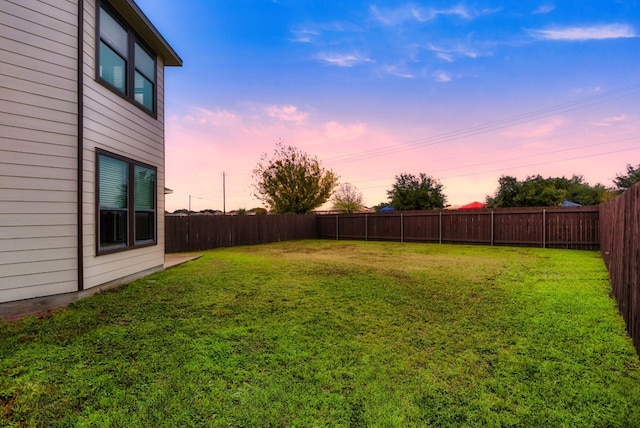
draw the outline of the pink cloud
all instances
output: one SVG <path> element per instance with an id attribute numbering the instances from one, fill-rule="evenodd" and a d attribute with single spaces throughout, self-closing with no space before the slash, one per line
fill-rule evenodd
<path id="1" fill-rule="evenodd" d="M 538 125 L 532 125 L 528 124 L 524 125 L 519 125 L 502 132 L 501 135 L 510 138 L 533 138 L 551 135 L 557 129 L 565 124 L 565 119 L 557 118 L 546 123 Z"/>
<path id="2" fill-rule="evenodd" d="M 366 131 L 366 126 L 361 123 L 357 123 L 344 125 L 339 123 L 335 121 L 331 121 L 324 124 L 324 134 L 330 139 L 335 140 L 339 140 L 352 139 L 361 135 Z"/>
<path id="3" fill-rule="evenodd" d="M 592 122 L 593 125 L 599 127 L 609 127 L 616 124 L 623 123 L 628 121 L 628 116 L 625 114 L 620 114 L 622 115 L 608 117 L 596 122 Z"/>
<path id="4" fill-rule="evenodd" d="M 299 111 L 297 107 L 293 105 L 288 105 L 280 106 L 274 105 L 267 108 L 266 111 L 269 117 L 275 118 L 282 121 L 301 123 L 307 119 L 309 115 L 305 112 Z"/>
<path id="5" fill-rule="evenodd" d="M 590 183 L 602 182 L 608 185 L 616 172 L 623 172 L 628 159 L 640 153 L 633 137 L 637 132 L 628 127 L 634 118 L 620 114 L 601 115 L 599 119 L 569 115 L 522 123 L 505 129 L 471 135 L 463 138 L 431 142 L 429 138 L 452 130 L 449 126 L 429 124 L 410 126 L 393 126 L 372 117 L 345 121 L 292 105 L 265 105 L 246 103 L 233 110 L 211 110 L 193 108 L 169 116 L 166 125 L 166 186 L 175 191 L 165 199 L 167 210 L 185 208 L 192 194 L 192 209 L 222 209 L 222 172 L 226 174 L 226 210 L 261 206 L 253 194 L 251 173 L 263 153 L 271 155 L 278 141 L 295 146 L 320 160 L 324 166 L 335 171 L 341 182 L 350 182 L 364 193 L 365 204 L 372 205 L 385 201 L 396 176 L 401 173 L 427 173 L 442 181 L 450 204 L 462 204 L 483 199 L 495 191 L 500 175 L 513 175 L 522 180 L 528 175 L 559 176 L 583 173 Z M 618 137 L 611 139 L 613 124 L 623 125 L 615 127 Z M 612 123 L 611 127 L 593 125 L 600 123 Z"/>

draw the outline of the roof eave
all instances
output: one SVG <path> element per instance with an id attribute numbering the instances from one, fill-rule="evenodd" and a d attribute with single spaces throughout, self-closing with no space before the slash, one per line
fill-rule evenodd
<path id="1" fill-rule="evenodd" d="M 183 61 L 146 16 L 135 2 L 134 0 L 111 0 L 110 3 L 138 34 L 157 54 L 163 58 L 164 66 L 182 66 Z"/>

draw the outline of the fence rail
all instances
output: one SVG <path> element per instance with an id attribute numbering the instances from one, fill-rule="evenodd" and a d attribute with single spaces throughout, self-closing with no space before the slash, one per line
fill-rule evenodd
<path id="1" fill-rule="evenodd" d="M 165 253 L 201 251 L 214 248 L 258 244 L 291 240 L 316 238 L 316 223 L 315 216 L 303 215 L 219 216 L 194 215 L 190 216 L 165 216 Z"/>
<path id="2" fill-rule="evenodd" d="M 599 210 L 597 206 L 572 208 L 539 208 L 460 211 L 422 211 L 416 212 L 337 215 L 318 215 L 318 237 L 332 239 L 382 240 L 413 242 L 464 243 L 495 245 L 538 246 L 545 248 L 565 248 L 595 250 L 599 249 Z"/>
<path id="3" fill-rule="evenodd" d="M 611 284 L 612 292 L 617 301 L 619 309 L 626 323 L 628 332 L 634 342 L 636 349 L 640 355 L 640 182 L 627 190 L 620 196 L 606 204 L 600 206 L 601 231 L 600 236 L 602 256 L 608 268 Z"/>

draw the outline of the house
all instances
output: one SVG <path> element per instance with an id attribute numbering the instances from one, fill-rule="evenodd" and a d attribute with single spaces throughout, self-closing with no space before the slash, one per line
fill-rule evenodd
<path id="1" fill-rule="evenodd" d="M 164 262 L 164 66 L 182 66 L 182 61 L 133 0 L 3 0 L 0 4 L 0 316 L 13 306 L 6 302 L 34 303 L 56 299 L 67 302 L 161 269 Z"/>
<path id="2" fill-rule="evenodd" d="M 464 205 L 460 206 L 459 205 L 458 210 L 473 210 L 486 208 L 486 204 L 476 201 Z"/>

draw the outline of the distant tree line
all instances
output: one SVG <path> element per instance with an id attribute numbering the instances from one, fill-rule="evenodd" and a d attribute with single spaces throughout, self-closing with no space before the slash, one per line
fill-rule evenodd
<path id="1" fill-rule="evenodd" d="M 522 207 L 555 206 L 561 205 L 565 201 L 582 205 L 595 205 L 608 200 L 616 195 L 613 191 L 600 184 L 592 186 L 585 182 L 583 177 L 574 175 L 570 178 L 560 177 L 554 177 L 544 178 L 539 175 L 529 177 L 521 181 L 511 176 L 500 176 L 498 189 L 494 195 L 486 197 L 486 205 L 491 208 L 508 207 Z"/>
<path id="2" fill-rule="evenodd" d="M 358 212 L 364 209 L 362 193 L 350 183 L 338 183 L 338 177 L 332 170 L 324 168 L 318 159 L 292 146 L 286 146 L 280 140 L 271 158 L 264 154 L 253 171 L 254 195 L 266 205 L 270 212 L 304 214 L 313 211 L 331 199 L 334 211 L 346 213 Z M 629 164 L 625 173 L 617 175 L 613 182 L 616 187 L 607 187 L 599 183 L 593 186 L 586 182 L 581 175 L 545 178 L 539 175 L 532 175 L 523 180 L 504 175 L 499 178 L 497 191 L 485 200 L 488 208 L 515 207 L 557 206 L 566 201 L 581 205 L 594 205 L 608 201 L 640 180 L 640 164 L 635 167 Z M 437 209 L 445 207 L 447 202 L 444 187 L 439 180 L 424 173 L 417 174 L 401 173 L 395 177 L 395 182 L 387 192 L 388 200 L 375 206 L 376 211 L 383 209 L 391 209 L 399 211 Z M 248 211 L 241 209 L 234 213 L 238 215 L 268 213 L 266 208 L 257 208 Z"/>

